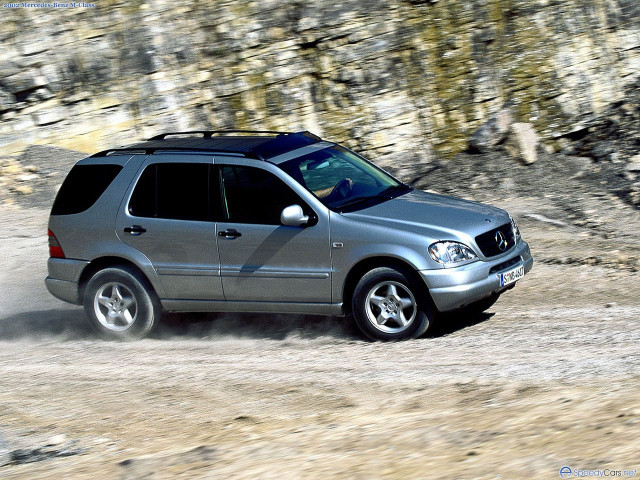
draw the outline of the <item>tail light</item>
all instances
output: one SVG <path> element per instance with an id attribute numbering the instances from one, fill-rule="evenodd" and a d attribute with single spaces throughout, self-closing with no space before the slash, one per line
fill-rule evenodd
<path id="1" fill-rule="evenodd" d="M 64 253 L 57 239 L 52 231 L 48 229 L 48 233 L 49 253 L 51 258 L 65 258 Z"/>

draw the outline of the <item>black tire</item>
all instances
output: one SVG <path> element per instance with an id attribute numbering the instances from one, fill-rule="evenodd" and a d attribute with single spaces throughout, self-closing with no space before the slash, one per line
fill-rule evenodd
<path id="1" fill-rule="evenodd" d="M 115 340 L 129 341 L 146 337 L 157 324 L 161 314 L 161 308 L 153 289 L 147 280 L 136 270 L 127 266 L 114 266 L 96 272 L 89 281 L 84 291 L 83 304 L 91 327 L 105 338 Z M 115 305 L 105 305 L 97 297 L 100 292 L 99 298 Z M 114 288 L 116 284 L 120 297 L 116 294 Z M 100 312 L 102 319 L 96 310 Z"/>
<path id="2" fill-rule="evenodd" d="M 397 341 L 421 337 L 428 328 L 434 311 L 425 286 L 417 285 L 411 274 L 390 267 L 378 267 L 365 274 L 356 285 L 352 298 L 352 313 L 356 323 L 365 336 L 372 340 L 391 341 Z M 415 307 L 399 307 L 397 301 L 375 305 L 373 299 L 382 297 L 381 293 L 388 291 L 389 284 L 394 285 L 398 294 L 394 297 L 412 300 Z M 373 317 L 379 318 L 388 314 L 392 315 L 381 326 Z M 401 309 L 403 314 L 403 319 L 408 321 L 405 326 L 401 324 L 399 318 Z M 409 320 L 405 314 L 411 314 Z M 389 295 L 384 299 L 388 302 Z M 391 309 L 386 311 L 382 309 Z"/>

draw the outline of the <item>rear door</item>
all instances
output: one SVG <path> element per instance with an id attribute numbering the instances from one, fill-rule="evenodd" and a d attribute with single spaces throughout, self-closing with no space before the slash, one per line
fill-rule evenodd
<path id="1" fill-rule="evenodd" d="M 150 261 L 158 274 L 168 299 L 187 299 L 220 300 L 224 299 L 221 282 L 215 219 L 219 208 L 217 182 L 211 182 L 213 174 L 213 157 L 209 155 L 189 155 L 164 154 L 149 156 L 141 168 L 127 195 L 116 220 L 117 233 L 121 240 L 143 253 Z"/>
<path id="2" fill-rule="evenodd" d="M 226 300 L 239 301 L 325 303 L 331 302 L 331 264 L 329 242 L 329 219 L 325 214 L 317 215 L 291 187 L 274 173 L 267 170 L 270 166 L 260 167 L 243 165 L 241 159 L 235 163 L 230 160 L 223 164 L 216 158 L 216 165 L 220 176 L 223 218 L 217 225 L 222 279 Z M 316 218 L 307 226 L 283 226 L 279 219 L 283 208 L 293 204 L 301 205 L 306 214 Z"/>

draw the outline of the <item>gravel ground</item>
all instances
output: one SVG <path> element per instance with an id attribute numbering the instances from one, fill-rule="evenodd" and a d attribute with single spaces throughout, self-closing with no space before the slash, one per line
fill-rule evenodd
<path id="1" fill-rule="evenodd" d="M 555 194 L 553 180 L 543 179 L 537 193 L 524 190 L 504 201 L 504 191 L 517 189 L 521 180 L 516 174 L 501 188 L 456 188 L 435 174 L 446 192 L 493 203 L 514 213 L 537 261 L 532 271 L 486 313 L 478 316 L 448 315 L 422 340 L 394 344 L 368 343 L 345 319 L 305 316 L 247 315 L 168 315 L 152 338 L 132 343 L 105 342 L 97 339 L 84 323 L 82 309 L 54 300 L 44 289 L 47 211 L 35 206 L 4 206 L 0 218 L 0 364 L 0 466 L 2 478 L 345 478 L 557 478 L 560 467 L 631 469 L 640 468 L 640 330 L 640 271 L 640 214 L 617 195 L 580 184 Z"/>

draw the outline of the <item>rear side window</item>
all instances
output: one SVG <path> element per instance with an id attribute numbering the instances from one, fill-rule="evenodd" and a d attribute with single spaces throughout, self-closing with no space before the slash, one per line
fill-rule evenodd
<path id="1" fill-rule="evenodd" d="M 300 205 L 304 210 L 310 209 L 293 190 L 277 177 L 269 172 L 258 168 L 237 166 L 223 166 L 221 170 L 224 195 L 224 202 L 223 209 L 229 222 L 277 225 L 281 225 L 280 216 L 282 211 L 285 207 L 295 204 Z"/>
<path id="2" fill-rule="evenodd" d="M 213 215 L 210 207 L 210 189 L 212 170 L 210 164 L 200 163 L 160 163 L 147 166 L 138 180 L 129 203 L 129 213 L 134 216 L 199 221 L 205 221 L 212 220 Z"/>
<path id="3" fill-rule="evenodd" d="M 122 166 L 113 164 L 86 164 L 74 166 L 69 173 L 63 183 L 57 195 L 52 208 L 51 215 L 64 215 L 80 213 L 90 208 L 104 192 L 122 169 Z"/>

